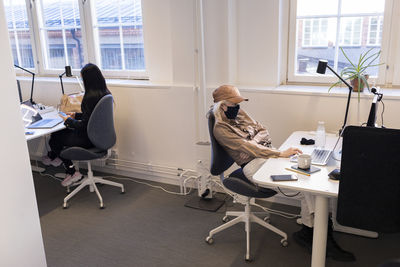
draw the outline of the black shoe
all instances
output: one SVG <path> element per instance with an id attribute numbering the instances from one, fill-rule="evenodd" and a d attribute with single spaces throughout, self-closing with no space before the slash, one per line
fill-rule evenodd
<path id="1" fill-rule="evenodd" d="M 308 227 L 304 225 L 303 226 L 303 227 L 300 231 L 293 233 L 293 237 L 296 243 L 303 247 L 305 247 L 311 255 L 312 250 L 313 232 L 313 228 Z"/>
<path id="2" fill-rule="evenodd" d="M 328 234 L 327 240 L 326 257 L 328 258 L 332 258 L 333 260 L 346 262 L 355 261 L 356 259 L 353 253 L 346 251 L 341 248 L 340 247 L 333 238 L 333 236 Z"/>

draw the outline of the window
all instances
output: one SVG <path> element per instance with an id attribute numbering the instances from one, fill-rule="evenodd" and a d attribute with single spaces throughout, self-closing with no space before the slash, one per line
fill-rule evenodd
<path id="1" fill-rule="evenodd" d="M 375 45 L 379 46 L 381 43 L 382 35 L 383 21 L 383 17 L 381 16 L 377 17 L 371 17 L 369 21 L 368 41 L 368 45 L 372 45 L 373 46 Z"/>
<path id="2" fill-rule="evenodd" d="M 360 18 L 343 18 L 341 22 L 340 35 L 340 39 L 339 44 L 342 46 L 360 46 L 361 44 L 361 25 L 362 19 Z"/>
<path id="3" fill-rule="evenodd" d="M 326 82 L 330 79 L 329 75 L 319 76 L 315 73 L 319 59 L 324 59 L 328 60 L 328 64 L 340 73 L 343 68 L 350 65 L 339 49 L 341 46 L 352 61 L 358 60 L 360 54 L 372 48 L 374 52 L 381 50 L 382 34 L 385 4 L 385 0 L 296 0 L 291 5 L 291 18 L 293 18 L 290 28 L 288 81 L 313 82 Z M 369 72 L 370 77 L 376 77 L 380 73 L 378 72 L 379 66 Z"/>
<path id="4" fill-rule="evenodd" d="M 302 21 L 303 27 L 303 47 L 312 46 L 328 46 L 328 41 L 327 37 L 328 29 L 328 19 L 304 19 L 306 20 Z"/>
<path id="5" fill-rule="evenodd" d="M 136 77 L 144 78 L 145 73 L 145 65 L 141 0 L 37 0 L 33 1 L 23 0 L 0 0 L 4 2 L 13 55 L 15 64 L 22 67 L 35 68 L 34 56 L 37 55 L 37 70 L 42 74 L 58 74 L 67 65 L 71 66 L 73 70 L 79 70 L 88 62 L 93 62 L 102 68 L 107 76 Z M 32 48 L 31 41 L 36 43 Z"/>
<path id="6" fill-rule="evenodd" d="M 39 16 L 40 20 L 39 23 L 40 35 L 42 42 L 44 60 L 46 69 L 63 69 L 65 65 L 69 65 L 74 69 L 78 69 L 82 67 L 84 63 L 82 40 L 81 22 L 79 12 L 78 0 L 40 0 Z"/>
<path id="7" fill-rule="evenodd" d="M 14 62 L 18 66 L 26 68 L 35 68 L 34 59 L 32 49 L 27 12 L 24 0 L 5 0 L 4 2 L 6 17 L 10 39 L 11 46 Z"/>
<path id="8" fill-rule="evenodd" d="M 141 8 L 141 1 L 135 0 L 121 0 L 115 1 L 99 0 L 95 2 L 94 35 L 97 40 L 96 45 L 98 57 L 100 58 L 102 68 L 108 70 L 145 70 L 142 21 Z"/>

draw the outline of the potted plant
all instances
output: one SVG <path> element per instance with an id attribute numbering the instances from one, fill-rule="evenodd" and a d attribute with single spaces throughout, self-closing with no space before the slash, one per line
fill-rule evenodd
<path id="1" fill-rule="evenodd" d="M 345 67 L 341 72 L 341 76 L 345 81 L 349 80 L 354 92 L 358 92 L 358 93 L 362 92 L 365 86 L 366 86 L 369 91 L 369 87 L 368 80 L 369 76 L 366 71 L 369 68 L 377 66 L 384 64 L 384 63 L 377 64 L 373 62 L 377 59 L 379 59 L 381 51 L 379 51 L 374 53 L 370 52 L 375 48 L 370 49 L 364 53 L 361 53 L 359 57 L 358 62 L 352 62 L 349 58 L 344 51 L 342 47 L 340 47 L 341 51 L 347 60 L 352 66 Z M 330 86 L 329 90 L 336 86 L 340 85 L 343 81 L 339 81 Z"/>

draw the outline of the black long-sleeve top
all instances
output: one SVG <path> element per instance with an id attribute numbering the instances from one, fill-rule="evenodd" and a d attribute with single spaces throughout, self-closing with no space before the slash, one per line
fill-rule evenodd
<path id="1" fill-rule="evenodd" d="M 87 125 L 90 117 L 95 107 L 98 102 L 104 95 L 98 94 L 100 95 L 92 95 L 88 96 L 86 94 L 83 99 L 81 104 L 81 108 L 82 112 L 80 113 L 76 113 L 75 115 L 75 119 L 69 118 L 64 122 L 64 124 L 67 128 L 76 130 L 85 135 L 87 135 Z"/>

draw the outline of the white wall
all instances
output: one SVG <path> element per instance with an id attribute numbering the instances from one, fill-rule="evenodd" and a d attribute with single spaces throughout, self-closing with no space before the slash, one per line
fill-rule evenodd
<path id="1" fill-rule="evenodd" d="M 250 102 L 241 104 L 252 116 L 267 126 L 271 134 L 274 146 L 278 147 L 293 130 L 314 130 L 319 120 L 325 120 L 327 131 L 336 131 L 342 127 L 347 94 L 347 90 L 343 89 L 343 94 L 283 93 L 275 89 L 251 90 L 252 86 L 276 87 L 284 80 L 286 68 L 286 55 L 287 19 L 278 16 L 287 16 L 288 0 L 264 0 L 204 0 L 206 76 L 209 89 L 207 106 L 211 105 L 211 91 L 218 85 L 232 81 L 241 86 L 243 95 L 250 98 Z M 194 168 L 198 159 L 209 161 L 209 147 L 196 145 L 198 132 L 196 128 L 197 92 L 193 92 L 194 76 L 194 0 L 143 0 L 145 31 L 145 48 L 147 65 L 151 81 L 166 86 L 144 87 L 109 86 L 116 100 L 117 151 L 121 159 L 186 168 Z M 58 80 L 54 78 L 54 82 L 36 82 L 35 99 L 47 104 L 55 104 L 61 96 Z M 399 100 L 392 98 L 385 101 L 385 123 L 387 127 L 400 128 L 400 122 L 396 115 L 400 113 Z M 360 120 L 357 119 L 357 99 L 353 97 L 348 121 L 357 125 L 359 121 L 366 121 L 369 109 L 370 98 L 362 98 L 360 104 Z M 66 91 L 73 92 L 77 86 L 66 82 Z M 26 94 L 30 84 L 24 81 L 23 86 Z"/>
<path id="2" fill-rule="evenodd" d="M 0 65 L 0 76 L 2 96 L 2 103 L 0 106 L 0 113 L 4 119 L 0 133 L 0 143 L 1 151 L 0 156 L 1 172 L 0 179 L 1 183 L 0 204 L 1 202 L 0 211 L 1 216 L 0 225 L 0 266 L 14 267 L 33 266 L 46 266 L 46 262 L 37 207 L 33 181 L 26 142 L 24 134 L 24 129 L 21 121 L 15 75 L 12 65 L 12 59 L 7 27 L 5 20 L 3 1 L 0 1 L 0 39 L 3 40 L 0 44 L 0 57 L 3 61 Z"/>

